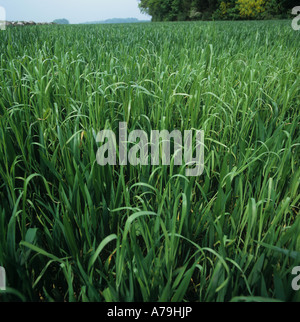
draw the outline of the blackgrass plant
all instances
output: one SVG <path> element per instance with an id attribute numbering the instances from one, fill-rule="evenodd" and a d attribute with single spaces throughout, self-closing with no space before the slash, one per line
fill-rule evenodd
<path id="1" fill-rule="evenodd" d="M 0 293 L 0 301 L 225 301 L 300 301 L 300 294 L 291 289 L 292 267 L 300 265 L 299 171 L 300 35 L 291 28 L 290 21 L 255 22 L 211 22 L 155 23 L 125 25 L 33 26 L 8 29 L 0 34 L 0 262 L 7 272 L 7 291 Z M 119 122 L 128 122 L 128 130 L 141 129 L 148 133 L 152 130 L 205 130 L 205 171 L 200 177 L 185 177 L 185 166 L 114 166 L 100 167 L 96 161 L 97 148 L 96 135 L 100 130 L 110 129 L 117 133 Z"/>

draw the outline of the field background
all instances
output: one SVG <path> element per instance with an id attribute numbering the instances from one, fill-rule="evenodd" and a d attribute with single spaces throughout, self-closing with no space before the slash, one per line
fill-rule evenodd
<path id="1" fill-rule="evenodd" d="M 300 295 L 291 288 L 292 268 L 300 264 L 299 177 L 300 34 L 291 28 L 291 21 L 196 22 L 87 26 L 33 26 L 8 29 L 0 34 L 0 263 L 7 270 L 8 292 L 0 294 L 0 300 L 57 301 L 253 301 L 265 300 L 300 301 Z M 96 162 L 96 133 L 104 129 L 111 129 L 117 134 L 119 121 L 128 121 L 128 130 L 177 130 L 203 129 L 205 134 L 205 171 L 199 178 L 185 177 L 185 166 L 113 166 L 100 167 Z"/>

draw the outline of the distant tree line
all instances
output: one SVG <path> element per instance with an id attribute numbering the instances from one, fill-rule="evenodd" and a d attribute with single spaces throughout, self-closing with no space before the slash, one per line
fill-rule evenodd
<path id="1" fill-rule="evenodd" d="M 61 19 L 57 19 L 53 21 L 54 23 L 59 24 L 69 24 L 69 21 L 67 19 L 63 18 Z"/>
<path id="2" fill-rule="evenodd" d="M 133 23 L 142 22 L 142 20 L 138 20 L 137 18 L 110 18 L 112 19 L 108 19 L 100 21 L 93 21 L 83 23 L 85 24 L 107 24 L 124 23 Z"/>
<path id="3" fill-rule="evenodd" d="M 139 6 L 142 12 L 149 14 L 152 18 L 153 21 L 174 21 L 197 20 L 223 19 L 226 20 L 251 19 L 270 19 L 287 18 L 290 16 L 292 8 L 300 4 L 298 0 L 140 0 Z"/>

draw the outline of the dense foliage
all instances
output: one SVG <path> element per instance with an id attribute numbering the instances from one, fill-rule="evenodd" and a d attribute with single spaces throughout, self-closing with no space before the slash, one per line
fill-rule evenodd
<path id="1" fill-rule="evenodd" d="M 292 267 L 300 265 L 299 168 L 300 155 L 299 106 L 300 102 L 299 35 L 287 21 L 230 22 L 226 21 L 84 26 L 25 26 L 21 28 L 10 28 L 0 34 L 0 262 L 7 272 L 8 292 L 0 294 L 0 300 L 85 301 L 214 301 L 278 299 L 299 301 L 300 294 L 291 289 Z M 97 144 L 96 135 L 99 130 L 111 129 L 117 134 L 120 121 L 128 121 L 128 130 L 179 130 L 202 129 L 205 134 L 205 171 L 200 177 L 185 177 L 185 166 L 99 166 L 96 161 Z"/>
<path id="2" fill-rule="evenodd" d="M 257 19 L 286 18 L 291 13 L 291 9 L 295 6 L 300 4 L 295 0 L 140 0 L 139 7 L 145 12 L 152 16 L 153 21 L 169 21 L 219 19 Z"/>

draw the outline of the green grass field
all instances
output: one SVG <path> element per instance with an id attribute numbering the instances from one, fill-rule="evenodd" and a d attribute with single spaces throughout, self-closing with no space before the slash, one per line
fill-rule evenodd
<path id="1" fill-rule="evenodd" d="M 10 28 L 0 33 L 0 265 L 6 268 L 8 291 L 0 293 L 0 301 L 179 301 L 300 301 L 300 294 L 291 289 L 292 267 L 300 265 L 299 171 L 300 117 L 300 34 L 292 29 L 290 21 L 241 22 L 224 22 L 149 23 L 126 25 L 31 26 L 20 28 Z M 99 166 L 96 161 L 97 148 L 96 135 L 100 130 L 110 129 L 117 133 L 120 121 L 128 121 L 128 130 L 181 130 L 202 129 L 205 134 L 205 171 L 200 177 L 185 177 L 185 166 Z"/>

